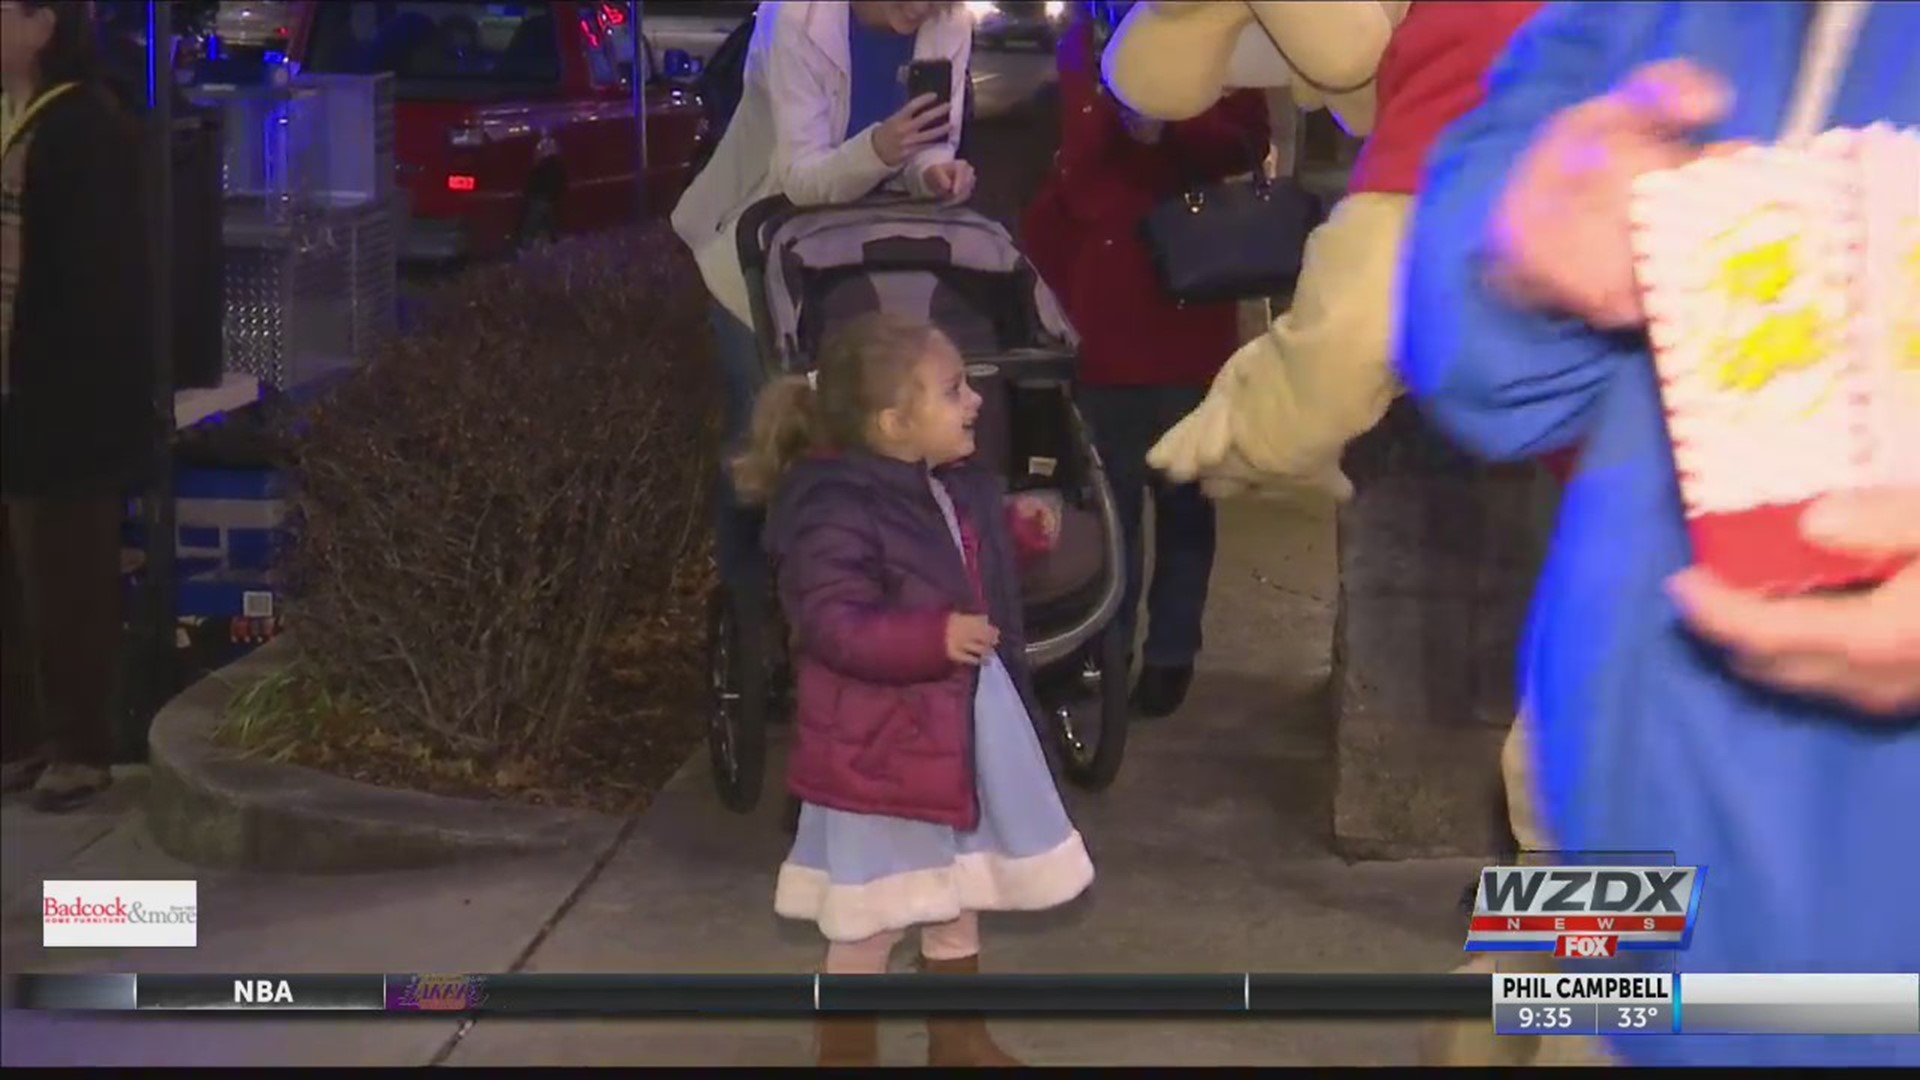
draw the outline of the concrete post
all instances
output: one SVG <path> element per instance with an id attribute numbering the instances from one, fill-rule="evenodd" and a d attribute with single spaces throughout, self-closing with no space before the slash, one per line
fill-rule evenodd
<path id="1" fill-rule="evenodd" d="M 1516 711 L 1520 637 L 1547 540 L 1541 524 L 1553 494 L 1537 465 L 1484 466 L 1465 458 L 1428 429 L 1411 400 L 1401 399 L 1380 426 L 1351 445 L 1344 463 L 1358 493 L 1337 515 L 1340 586 L 1333 659 L 1336 761 L 1333 829 L 1339 851 L 1351 858 L 1406 858 L 1495 852 L 1505 846 L 1498 751 Z"/>

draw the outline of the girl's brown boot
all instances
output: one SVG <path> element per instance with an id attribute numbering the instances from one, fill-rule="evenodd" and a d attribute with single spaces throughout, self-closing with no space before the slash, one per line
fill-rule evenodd
<path id="1" fill-rule="evenodd" d="M 927 1021 L 929 1037 L 928 1065 L 934 1067 L 1019 1067 L 1026 1064 L 1009 1054 L 994 1042 L 983 1018 L 976 1016 L 930 1016 Z M 933 975 L 972 975 L 978 973 L 978 955 L 959 959 L 947 960 L 920 959 L 921 971 Z"/>
<path id="2" fill-rule="evenodd" d="M 834 1016 L 824 1017 L 817 1021 L 817 1064 L 822 1067 L 878 1067 L 878 1039 L 877 1018 L 873 1016 Z"/>

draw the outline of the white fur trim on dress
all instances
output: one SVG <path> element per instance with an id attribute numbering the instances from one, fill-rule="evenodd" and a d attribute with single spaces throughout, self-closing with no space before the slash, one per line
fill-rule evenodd
<path id="1" fill-rule="evenodd" d="M 830 942 L 857 942 L 884 932 L 950 921 L 967 911 L 1034 911 L 1055 908 L 1077 897 L 1091 884 L 1095 871 L 1077 830 L 1054 849 L 1032 857 L 1012 858 L 996 853 L 964 853 L 948 867 L 903 872 L 860 885 L 833 884 L 825 871 L 786 863 L 781 866 L 776 883 L 775 910 L 782 917 L 815 921 Z"/>

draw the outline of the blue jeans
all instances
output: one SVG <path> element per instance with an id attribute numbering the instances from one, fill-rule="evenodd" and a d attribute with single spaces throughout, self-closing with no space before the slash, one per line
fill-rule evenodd
<path id="1" fill-rule="evenodd" d="M 761 535 L 765 510 L 740 504 L 733 487 L 728 463 L 744 446 L 756 395 L 766 380 L 753 330 L 717 302 L 711 305 L 710 318 L 723 383 L 724 415 L 722 457 L 714 491 L 715 558 L 721 581 L 738 596 L 765 596 L 769 586 L 767 558 L 761 548 Z"/>
<path id="2" fill-rule="evenodd" d="M 1202 647 L 1202 624 L 1217 538 L 1215 508 L 1197 484 L 1170 485 L 1146 464 L 1146 455 L 1161 436 L 1203 400 L 1205 387 L 1129 387 L 1083 386 L 1076 392 L 1079 405 L 1090 426 L 1109 479 L 1122 526 L 1127 562 L 1126 589 L 1120 616 L 1132 642 L 1143 591 L 1147 602 L 1148 620 L 1142 660 L 1153 667 L 1191 665 Z M 1142 537 L 1148 490 L 1153 492 L 1154 562 L 1151 584 L 1146 584 Z"/>

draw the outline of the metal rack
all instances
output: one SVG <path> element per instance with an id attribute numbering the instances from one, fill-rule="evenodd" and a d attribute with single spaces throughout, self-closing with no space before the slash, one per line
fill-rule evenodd
<path id="1" fill-rule="evenodd" d="M 280 390 L 296 389 L 362 363 L 395 331 L 397 249 L 394 186 L 393 79 L 382 76 L 302 76 L 280 85 L 201 87 L 192 92 L 198 103 L 222 110 L 227 137 L 223 153 L 225 278 L 225 340 L 228 368 Z"/>
<path id="2" fill-rule="evenodd" d="M 154 176 L 155 213 L 150 214 L 147 241 L 159 262 L 154 303 L 153 480 L 139 502 L 144 551 L 131 644 L 136 665 L 121 718 L 121 760 L 144 761 L 147 725 L 155 712 L 177 691 L 178 494 L 174 480 L 174 451 L 183 413 L 202 419 L 205 413 L 225 411 L 258 397 L 245 369 L 266 367 L 271 378 L 259 380 L 275 387 L 300 382 L 301 371 L 255 357 L 236 364 L 229 344 L 228 377 L 217 390 L 201 391 L 222 399 L 206 407 L 181 405 L 174 394 L 176 355 L 172 260 L 176 248 L 171 135 L 175 125 L 170 63 L 160 44 L 173 41 L 176 0 L 145 0 L 145 97 L 150 114 L 146 152 Z M 350 358 L 365 359 L 372 344 L 395 332 L 396 262 L 393 252 L 405 205 L 394 188 L 393 84 L 389 76 L 363 79 L 375 88 L 363 96 L 334 90 L 334 97 L 359 101 L 374 114 L 362 130 L 371 132 L 371 150 L 365 160 L 346 152 L 343 174 L 365 176 L 371 208 L 347 247 Z M 638 176 L 649 175 L 642 80 L 632 85 L 638 136 L 636 146 Z M 642 37 L 642 2 L 626 0 L 633 33 Z M 214 87 L 202 87 L 195 93 L 204 103 L 225 106 Z M 267 287 L 258 294 L 285 305 L 288 292 Z M 325 92 L 329 80 L 309 76 L 299 84 Z M 645 216 L 645 184 L 634 186 L 641 217 Z M 222 331 L 228 342 L 238 335 L 231 320 Z M 326 191 L 335 182 L 330 178 L 307 189 Z M 223 286 L 245 276 L 228 269 Z M 354 144 L 354 139 L 334 138 L 335 147 Z M 233 403 L 226 400 L 237 387 L 241 392 Z M 297 272 L 286 285 L 298 284 Z"/>

